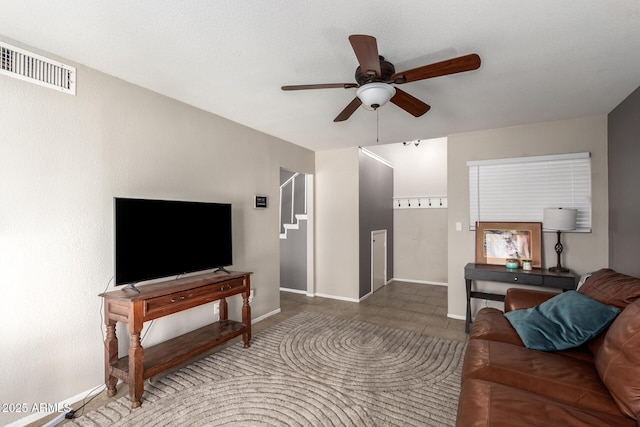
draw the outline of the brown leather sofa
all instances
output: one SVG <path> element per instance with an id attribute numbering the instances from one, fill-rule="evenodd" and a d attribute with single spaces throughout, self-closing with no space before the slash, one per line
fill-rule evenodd
<path id="1" fill-rule="evenodd" d="M 577 291 L 604 304 L 618 307 L 621 311 L 607 330 L 578 348 L 549 352 L 526 349 L 518 334 L 502 311 L 492 308 L 481 308 L 472 325 L 464 362 L 457 420 L 457 426 L 640 426 L 640 298 L 640 279 L 624 275 L 609 269 L 602 269 L 591 275 Z M 508 289 L 505 302 L 505 311 L 529 308 L 542 303 L 556 294 L 546 292 L 518 289 Z"/>

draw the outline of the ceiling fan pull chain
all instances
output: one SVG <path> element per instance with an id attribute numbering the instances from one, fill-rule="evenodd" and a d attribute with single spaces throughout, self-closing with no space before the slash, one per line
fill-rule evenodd
<path id="1" fill-rule="evenodd" d="M 379 112 L 377 108 L 376 111 L 376 143 L 379 143 Z"/>

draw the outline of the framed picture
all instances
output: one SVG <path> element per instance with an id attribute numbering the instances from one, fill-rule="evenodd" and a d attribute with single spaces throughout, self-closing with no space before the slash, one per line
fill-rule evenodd
<path id="1" fill-rule="evenodd" d="M 538 222 L 476 222 L 476 263 L 487 264 L 505 265 L 507 259 L 517 259 L 521 265 L 524 259 L 531 260 L 533 268 L 542 268 L 542 247 L 541 243 L 542 223 Z"/>

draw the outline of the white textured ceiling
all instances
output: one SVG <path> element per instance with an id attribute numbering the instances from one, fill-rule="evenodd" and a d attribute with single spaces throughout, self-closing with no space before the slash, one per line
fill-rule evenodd
<path id="1" fill-rule="evenodd" d="M 0 36 L 56 54 L 288 141 L 315 150 L 374 144 L 438 137 L 461 132 L 608 113 L 640 85 L 640 0 L 476 0 L 472 1 L 428 0 L 383 1 L 188 0 L 0 0 Z M 379 109 L 376 131 L 376 113 L 360 108 L 347 122 L 333 123 L 333 118 L 355 97 L 355 88 L 282 92 L 279 87 L 286 84 L 353 82 L 357 61 L 347 38 L 351 34 L 368 34 L 377 37 L 379 53 L 395 65 L 398 71 L 474 52 L 482 57 L 480 70 L 401 85 L 402 89 L 432 106 L 428 113 L 417 119 L 390 103 Z M 78 90 L 82 90 L 80 74 Z"/>

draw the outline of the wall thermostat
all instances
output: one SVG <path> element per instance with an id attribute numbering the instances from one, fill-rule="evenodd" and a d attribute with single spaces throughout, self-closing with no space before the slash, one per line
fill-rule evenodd
<path id="1" fill-rule="evenodd" d="M 267 208 L 267 196 L 260 195 L 256 195 L 254 199 L 254 208 Z"/>

